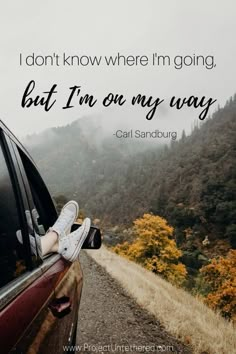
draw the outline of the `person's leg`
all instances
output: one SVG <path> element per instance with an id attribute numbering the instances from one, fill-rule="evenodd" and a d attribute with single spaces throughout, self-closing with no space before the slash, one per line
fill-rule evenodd
<path id="1" fill-rule="evenodd" d="M 78 229 L 71 233 L 60 238 L 58 234 L 54 231 L 50 231 L 44 236 L 40 237 L 40 245 L 41 249 L 42 257 L 49 253 L 55 252 L 60 254 L 68 261 L 72 262 L 76 260 L 84 242 L 90 230 L 91 222 L 89 218 L 86 218 Z"/>
<path id="2" fill-rule="evenodd" d="M 58 247 L 60 238 L 70 233 L 71 228 L 73 224 L 76 220 L 78 216 L 79 210 L 79 206 L 77 202 L 73 201 L 69 201 L 62 209 L 60 214 L 58 218 L 54 224 L 45 235 L 41 237 L 41 242 L 42 256 L 44 256 L 49 253 L 54 252 L 58 252 Z"/>
<path id="3" fill-rule="evenodd" d="M 33 231 L 33 224 L 31 218 L 30 211 L 26 215 L 29 228 L 34 235 L 29 234 L 31 250 L 32 254 L 37 255 L 41 258 L 47 254 L 54 252 L 58 252 L 59 239 L 70 233 L 71 227 L 78 217 L 79 209 L 78 203 L 74 201 L 69 201 L 62 209 L 60 214 L 58 218 L 52 227 L 48 231 L 44 236 L 40 236 Z M 23 244 L 22 234 L 21 230 L 17 230 L 16 235 L 18 241 Z"/>
<path id="4" fill-rule="evenodd" d="M 30 237 L 31 250 L 34 255 L 38 255 L 42 258 L 50 253 L 58 253 L 62 255 L 62 257 L 71 262 L 76 260 L 84 242 L 89 232 L 91 223 L 90 219 L 86 218 L 83 223 L 78 229 L 71 233 L 69 233 L 73 224 L 77 218 L 78 214 L 78 205 L 75 201 L 71 201 L 66 204 L 63 208 L 58 218 L 54 224 L 44 236 L 40 236 L 35 233 L 35 236 L 29 235 Z M 18 241 L 22 244 L 23 242 L 21 232 L 19 229 L 16 234 Z"/>
<path id="5" fill-rule="evenodd" d="M 42 256 L 44 256 L 49 253 L 59 252 L 58 251 L 58 234 L 54 231 L 49 231 L 48 233 L 43 236 L 40 237 L 41 244 Z"/>
<path id="6" fill-rule="evenodd" d="M 58 218 L 52 227 L 48 231 L 44 236 L 41 236 L 40 241 L 41 245 L 42 257 L 49 253 L 58 252 L 59 240 L 66 235 L 70 233 L 71 228 L 73 224 L 76 220 L 78 216 L 79 210 L 79 206 L 77 202 L 73 201 L 69 201 L 62 209 Z"/>

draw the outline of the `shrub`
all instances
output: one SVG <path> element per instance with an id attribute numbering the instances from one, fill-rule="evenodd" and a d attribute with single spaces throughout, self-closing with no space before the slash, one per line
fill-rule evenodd
<path id="1" fill-rule="evenodd" d="M 230 250 L 226 257 L 221 257 L 212 259 L 210 263 L 202 268 L 200 271 L 202 275 L 204 282 L 208 284 L 209 292 L 206 296 L 205 301 L 211 308 L 220 310 L 223 316 L 231 319 L 236 321 L 236 250 Z"/>
<path id="2" fill-rule="evenodd" d="M 187 273 L 185 266 L 179 261 L 179 257 L 182 255 L 181 251 L 177 248 L 175 240 L 172 239 L 173 233 L 173 228 L 167 224 L 167 221 L 163 218 L 150 214 L 144 214 L 142 217 L 134 221 L 133 231 L 136 236 L 135 240 L 130 245 L 128 242 L 114 247 L 114 251 L 135 261 L 141 264 L 146 268 L 157 274 L 159 274 L 173 283 L 180 284 L 184 281 Z"/>

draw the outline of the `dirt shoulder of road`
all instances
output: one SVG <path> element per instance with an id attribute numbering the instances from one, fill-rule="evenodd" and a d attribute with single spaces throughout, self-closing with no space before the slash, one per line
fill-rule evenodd
<path id="1" fill-rule="evenodd" d="M 80 346 L 80 352 L 93 353 L 145 353 L 149 352 L 164 353 L 192 353 L 191 348 L 181 343 L 164 330 L 163 326 L 157 321 L 155 317 L 139 306 L 127 293 L 116 280 L 115 280 L 85 252 L 81 252 L 80 259 L 82 266 L 84 277 L 84 283 L 79 313 L 79 317 L 77 339 L 77 345 Z"/>
<path id="2" fill-rule="evenodd" d="M 202 301 L 183 289 L 172 285 L 170 282 L 140 266 L 140 265 L 114 253 L 103 245 L 98 251 L 90 250 L 85 251 L 112 277 L 117 280 L 120 285 L 137 303 L 140 306 L 151 314 L 162 324 L 166 331 L 183 343 L 191 344 L 193 353 L 196 354 L 221 354 L 236 353 L 236 326 L 231 322 L 226 320 L 222 316 L 211 309 Z"/>

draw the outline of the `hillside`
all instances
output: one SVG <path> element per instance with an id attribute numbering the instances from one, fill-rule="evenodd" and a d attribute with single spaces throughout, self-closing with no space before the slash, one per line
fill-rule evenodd
<path id="1" fill-rule="evenodd" d="M 188 137 L 183 136 L 181 140 L 173 145 L 161 160 L 161 171 L 159 170 L 159 178 L 155 179 L 153 186 L 154 193 L 152 203 L 154 212 L 167 218 L 168 221 L 175 226 L 176 230 L 177 241 L 182 242 L 189 239 L 198 237 L 202 241 L 207 235 L 210 242 L 218 239 L 230 241 L 233 248 L 236 246 L 235 241 L 236 236 L 235 231 L 236 209 L 236 178 L 235 160 L 236 154 L 236 98 L 229 100 L 223 109 L 219 109 L 210 119 Z M 177 232 L 185 230 L 185 236 L 183 239 L 183 232 Z M 219 249 L 218 252 L 224 251 Z"/>
<path id="2" fill-rule="evenodd" d="M 184 133 L 179 141 L 173 141 L 170 147 L 137 142 L 128 140 L 116 139 L 104 134 L 103 128 L 97 120 L 87 118 L 81 119 L 65 127 L 51 129 L 38 136 L 28 137 L 26 142 L 54 196 L 61 194 L 79 200 L 80 204 L 87 214 L 100 219 L 103 226 L 129 226 L 135 218 L 147 211 L 151 211 L 166 218 L 176 229 L 176 239 L 179 245 L 187 250 L 189 242 L 192 253 L 196 249 L 201 247 L 203 241 L 207 235 L 211 245 L 204 251 L 225 254 L 231 241 L 231 247 L 235 247 L 236 226 L 232 223 L 236 221 L 235 200 L 236 187 L 235 176 L 236 108 L 236 97 L 229 99 L 224 108 L 220 108 L 214 115 L 199 127 L 195 127 L 191 135 L 186 137 Z"/>

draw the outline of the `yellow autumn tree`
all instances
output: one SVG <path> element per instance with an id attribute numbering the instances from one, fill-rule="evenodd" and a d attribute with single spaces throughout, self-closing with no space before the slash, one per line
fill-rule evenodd
<path id="1" fill-rule="evenodd" d="M 206 302 L 211 308 L 220 310 L 222 314 L 226 317 L 236 321 L 236 250 L 230 250 L 226 257 L 221 257 L 212 259 L 210 263 L 202 268 L 200 271 L 204 281 L 210 289 L 210 291 L 206 297 Z"/>
<path id="2" fill-rule="evenodd" d="M 146 268 L 157 274 L 161 275 L 168 280 L 176 284 L 181 284 L 185 278 L 186 274 L 187 274 L 185 266 L 181 263 L 178 260 L 181 255 L 181 251 L 177 248 L 175 240 L 172 238 L 173 234 L 173 227 L 169 226 L 164 218 L 150 214 L 144 214 L 142 217 L 134 221 L 133 232 L 135 236 L 135 240 L 130 244 L 126 242 L 113 248 L 115 252 L 124 256 L 141 264 Z"/>

